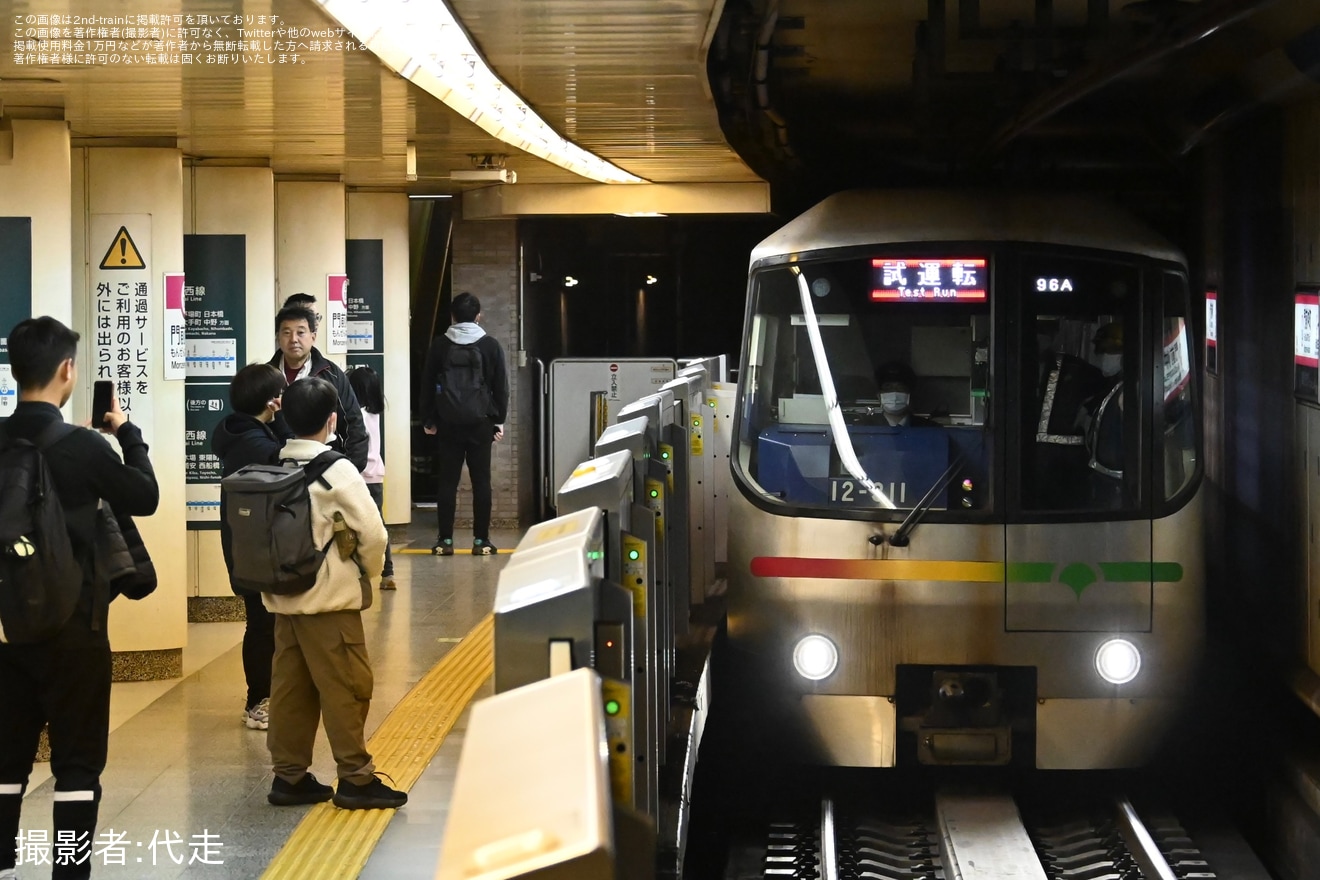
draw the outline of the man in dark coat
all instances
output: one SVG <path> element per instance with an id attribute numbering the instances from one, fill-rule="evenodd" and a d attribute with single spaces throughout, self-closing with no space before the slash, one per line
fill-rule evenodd
<path id="1" fill-rule="evenodd" d="M 328 445 L 347 456 L 360 471 L 366 467 L 368 459 L 368 440 L 359 404 L 346 375 L 338 366 L 324 357 L 315 347 L 317 320 L 312 310 L 299 306 L 291 306 L 280 309 L 275 321 L 279 349 L 268 363 L 283 371 L 287 383 L 310 376 L 325 379 L 334 386 L 338 394 L 339 405 L 337 423 L 337 435 Z M 275 433 L 283 439 L 293 436 L 277 414 L 274 426 Z"/>

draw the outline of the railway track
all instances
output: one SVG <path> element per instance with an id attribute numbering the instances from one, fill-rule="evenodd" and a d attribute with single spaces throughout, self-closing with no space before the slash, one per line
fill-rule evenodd
<path id="1" fill-rule="evenodd" d="M 823 796 L 814 812 L 805 808 L 795 820 L 769 823 L 762 841 L 744 846 L 730 856 L 724 880 L 1268 880 L 1269 874 L 1253 860 L 1241 858 L 1242 846 L 1225 849 L 1218 830 L 1211 848 L 1235 854 L 1220 869 L 1171 811 L 1155 808 L 1137 809 L 1127 795 L 1055 799 L 1029 794 L 1019 801 L 1009 794 L 943 790 L 913 808 L 884 806 Z"/>

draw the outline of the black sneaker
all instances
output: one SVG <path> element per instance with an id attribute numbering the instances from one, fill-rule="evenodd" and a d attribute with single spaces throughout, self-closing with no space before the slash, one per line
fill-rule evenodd
<path id="1" fill-rule="evenodd" d="M 334 805 L 342 809 L 396 809 L 405 805 L 408 799 L 407 794 L 389 787 L 378 778 L 373 778 L 371 782 L 364 785 L 357 785 L 341 779 L 333 798 Z"/>
<path id="2" fill-rule="evenodd" d="M 437 542 L 432 549 L 432 554 L 438 556 L 450 556 L 454 554 L 453 542 L 452 538 L 445 538 Z"/>
<path id="3" fill-rule="evenodd" d="M 499 550 L 487 540 L 483 539 L 475 539 L 471 551 L 472 555 L 476 556 L 495 555 Z"/>
<path id="4" fill-rule="evenodd" d="M 312 773 L 308 772 L 295 784 L 291 784 L 279 777 L 275 777 L 268 798 L 269 803 L 279 806 L 305 805 L 323 802 L 331 799 L 335 794 L 331 786 L 319 783 Z"/>

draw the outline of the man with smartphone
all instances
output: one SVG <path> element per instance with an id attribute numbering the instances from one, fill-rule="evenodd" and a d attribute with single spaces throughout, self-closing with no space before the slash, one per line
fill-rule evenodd
<path id="1" fill-rule="evenodd" d="M 88 878 L 101 792 L 99 777 L 106 763 L 111 683 L 111 654 L 107 633 L 109 584 L 98 582 L 95 563 L 95 520 L 98 502 L 104 500 L 118 512 L 134 516 L 153 515 L 159 500 L 158 486 L 140 430 L 127 419 L 112 391 L 96 390 L 103 413 L 93 425 L 102 433 L 116 436 L 123 456 L 122 462 L 109 443 L 92 431 L 64 425 L 61 410 L 78 384 L 76 350 L 80 335 L 49 316 L 22 320 L 8 335 L 9 357 L 18 389 L 18 406 L 3 427 L 8 438 L 44 443 L 43 455 L 62 509 L 73 553 L 82 572 L 82 592 L 74 612 L 55 635 L 41 642 L 0 643 L 0 796 L 0 877 L 13 872 L 17 853 L 8 842 L 17 839 L 22 802 L 43 725 L 49 725 L 54 793 L 53 815 L 56 839 L 74 841 L 74 852 L 53 867 L 54 878 Z"/>

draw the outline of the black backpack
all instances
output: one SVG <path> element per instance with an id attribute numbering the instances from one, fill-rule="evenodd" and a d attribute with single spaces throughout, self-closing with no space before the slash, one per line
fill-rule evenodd
<path id="1" fill-rule="evenodd" d="M 333 450 L 321 453 L 304 466 L 246 465 L 220 482 L 226 510 L 226 522 L 232 534 L 233 560 L 232 580 L 235 586 L 250 591 L 286 595 L 304 592 L 313 586 L 333 538 L 323 546 L 317 546 L 312 537 L 311 504 L 308 487 L 317 480 L 329 488 L 323 474 L 329 467 L 347 457 Z"/>
<path id="2" fill-rule="evenodd" d="M 73 553 L 65 516 L 42 451 L 78 428 L 59 420 L 44 430 L 34 441 L 9 436 L 4 424 L 0 424 L 0 643 L 34 643 L 52 638 L 75 612 L 82 590 L 83 572 Z"/>
<path id="3" fill-rule="evenodd" d="M 451 342 L 446 352 L 437 377 L 435 390 L 438 421 L 442 424 L 461 427 L 475 425 L 489 418 L 491 413 L 491 396 L 485 380 L 483 355 L 475 343 L 459 344 Z"/>

